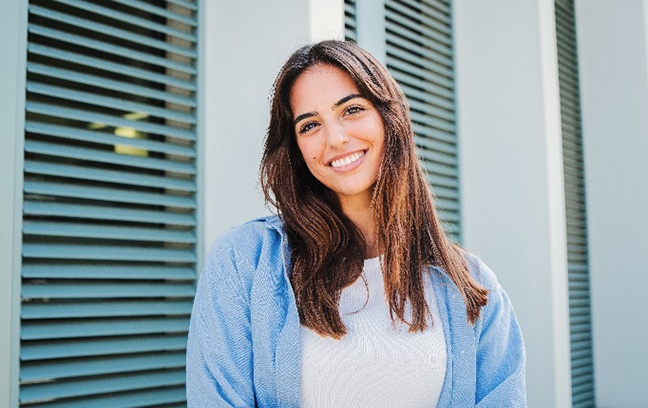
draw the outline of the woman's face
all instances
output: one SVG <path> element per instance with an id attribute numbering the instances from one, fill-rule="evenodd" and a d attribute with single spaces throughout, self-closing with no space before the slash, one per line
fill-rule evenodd
<path id="1" fill-rule="evenodd" d="M 306 70 L 295 81 L 289 95 L 297 143 L 304 160 L 314 177 L 337 194 L 344 208 L 353 201 L 359 204 L 371 202 L 371 189 L 377 178 L 383 156 L 385 132 L 382 118 L 373 104 L 361 95 L 351 77 L 341 69 L 330 65 L 318 64 Z"/>

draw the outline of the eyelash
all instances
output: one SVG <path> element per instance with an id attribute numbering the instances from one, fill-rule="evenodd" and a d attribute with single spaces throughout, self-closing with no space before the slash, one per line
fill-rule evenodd
<path id="1" fill-rule="evenodd" d="M 358 105 L 351 105 L 353 106 L 349 106 L 345 111 L 345 114 L 348 114 L 353 115 L 361 112 L 365 110 L 364 108 Z"/>
<path id="2" fill-rule="evenodd" d="M 358 105 L 353 105 L 348 107 L 344 110 L 345 115 L 354 115 L 359 113 L 365 110 L 366 109 Z M 298 133 L 303 134 L 308 132 L 318 125 L 317 122 L 308 122 L 301 126 Z"/>
<path id="3" fill-rule="evenodd" d="M 307 132 L 313 129 L 317 124 L 316 122 L 308 122 L 301 126 L 299 130 L 299 134 L 302 134 Z"/>

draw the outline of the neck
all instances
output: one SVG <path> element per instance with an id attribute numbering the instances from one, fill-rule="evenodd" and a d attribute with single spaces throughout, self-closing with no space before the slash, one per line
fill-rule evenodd
<path id="1" fill-rule="evenodd" d="M 351 199 L 340 197 L 340 201 L 344 214 L 358 227 L 364 238 L 366 246 L 366 252 L 365 257 L 370 258 L 377 257 L 380 253 L 377 243 L 377 235 L 373 211 L 370 205 L 371 199 L 367 194 L 367 197 L 357 198 Z"/>

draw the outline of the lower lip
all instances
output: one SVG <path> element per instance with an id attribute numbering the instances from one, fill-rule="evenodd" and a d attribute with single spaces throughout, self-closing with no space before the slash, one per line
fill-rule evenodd
<path id="1" fill-rule="evenodd" d="M 348 172 L 353 170 L 361 164 L 365 158 L 367 154 L 367 151 L 364 151 L 361 157 L 359 158 L 355 161 L 347 165 L 336 167 L 330 166 L 334 171 L 344 173 L 344 172 Z"/>

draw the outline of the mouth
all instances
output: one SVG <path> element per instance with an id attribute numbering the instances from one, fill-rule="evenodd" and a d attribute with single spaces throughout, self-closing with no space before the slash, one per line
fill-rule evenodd
<path id="1" fill-rule="evenodd" d="M 348 166 L 356 162 L 366 154 L 366 149 L 361 151 L 357 152 L 345 157 L 331 161 L 329 165 L 334 168 L 339 168 L 343 167 Z"/>

